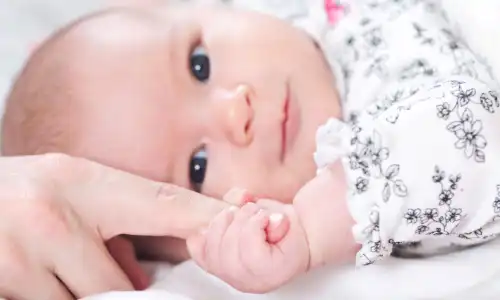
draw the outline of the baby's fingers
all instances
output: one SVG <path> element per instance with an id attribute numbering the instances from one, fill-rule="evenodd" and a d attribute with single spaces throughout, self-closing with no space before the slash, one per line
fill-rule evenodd
<path id="1" fill-rule="evenodd" d="M 199 234 L 188 239 L 187 243 L 190 254 L 197 264 L 204 269 L 210 272 L 216 272 L 218 266 L 220 266 L 221 247 L 221 243 L 229 225 L 231 224 L 234 216 L 234 209 L 230 208 L 225 210 L 224 210 L 216 216 L 207 229 L 202 230 Z"/>
<path id="2" fill-rule="evenodd" d="M 198 234 L 192 236 L 187 239 L 187 245 L 189 253 L 191 257 L 202 269 L 207 270 L 207 266 L 205 254 L 206 244 L 206 234 L 207 228 L 203 228 Z"/>
<path id="3" fill-rule="evenodd" d="M 242 238 L 240 240 L 239 249 L 240 247 L 242 261 L 246 268 L 253 271 L 253 276 L 260 276 L 259 271 L 262 267 L 268 267 L 267 264 L 270 261 L 272 253 L 271 245 L 268 244 L 267 239 L 267 235 L 265 229 L 269 224 L 269 218 L 270 216 L 268 212 L 264 210 L 260 210 L 253 215 L 242 229 L 241 234 Z"/>
<path id="4" fill-rule="evenodd" d="M 208 230 L 206 234 L 206 241 L 205 254 L 208 270 L 215 275 L 219 275 L 218 271 L 221 267 L 221 260 L 226 250 L 222 246 L 223 237 L 224 237 L 227 231 L 229 226 L 233 221 L 235 212 L 238 208 L 230 208 L 225 210 L 218 215 L 214 219 L 210 224 Z"/>
<path id="5" fill-rule="evenodd" d="M 272 212 L 269 218 L 269 225 L 265 228 L 267 235 L 267 241 L 272 244 L 276 244 L 280 242 L 286 235 L 290 227 L 290 220 L 286 217 L 285 212 L 286 205 L 282 203 L 272 200 L 265 199 L 261 199 L 256 202 L 259 206 L 267 209 Z"/>

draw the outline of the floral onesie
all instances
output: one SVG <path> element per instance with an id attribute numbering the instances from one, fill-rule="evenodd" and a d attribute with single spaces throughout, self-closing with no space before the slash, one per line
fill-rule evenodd
<path id="1" fill-rule="evenodd" d="M 344 121 L 332 119 L 318 130 L 315 160 L 320 170 L 341 157 L 349 182 L 348 205 L 356 224 L 353 230 L 355 238 L 362 246 L 357 256 L 357 265 L 368 265 L 391 254 L 410 255 L 426 255 L 451 251 L 455 249 L 485 242 L 495 237 L 500 231 L 500 105 L 497 93 L 497 85 L 489 71 L 451 31 L 437 1 L 428 0 L 353 0 L 341 2 L 345 9 L 344 16 L 328 34 L 323 43 L 326 54 L 340 67 L 342 75 L 341 86 Z"/>

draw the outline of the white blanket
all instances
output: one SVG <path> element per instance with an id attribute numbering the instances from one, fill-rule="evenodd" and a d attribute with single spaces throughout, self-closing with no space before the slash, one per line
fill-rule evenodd
<path id="1" fill-rule="evenodd" d="M 88 298 L 87 300 L 183 300 L 187 299 L 200 300 L 297 300 L 312 299 L 316 300 L 355 299 L 496 299 L 495 295 L 500 295 L 500 261 L 496 258 L 500 249 L 500 240 L 487 245 L 450 255 L 424 260 L 404 260 L 392 258 L 380 264 L 357 270 L 352 267 L 334 268 L 326 268 L 313 272 L 277 291 L 267 295 L 253 295 L 238 293 L 215 278 L 205 274 L 190 261 L 173 268 L 157 264 L 155 272 L 155 283 L 148 292 L 116 292 Z"/>
<path id="2" fill-rule="evenodd" d="M 235 291 L 216 279 L 204 273 L 191 262 L 172 267 L 164 264 L 146 264 L 154 275 L 155 282 L 149 291 L 141 292 L 111 293 L 87 298 L 89 300 L 190 300 L 215 300 L 245 299 L 278 300 L 311 299 L 315 300 L 350 299 L 497 299 L 500 294 L 500 262 L 497 258 L 500 250 L 500 240 L 476 248 L 454 254 L 423 260 L 400 260 L 392 258 L 381 264 L 360 270 L 356 270 L 352 267 L 336 268 L 325 268 L 309 274 L 274 293 L 267 295 L 245 295 Z M 61 0 L 0 0 L 0 99 L 4 98 L 10 86 L 13 76 L 19 69 L 29 53 L 31 47 L 56 27 L 70 19 L 99 7 L 102 3 L 98 0 L 73 1 Z M 496 78 L 500 78 L 500 22 L 497 17 L 500 10 L 500 0 L 442 0 L 450 18 L 474 51 L 488 62 Z M 294 2 L 290 0 L 234 0 L 245 1 L 252 6 L 260 5 L 259 9 L 275 12 L 279 4 Z M 4 102 L 0 101 L 0 110 Z"/>

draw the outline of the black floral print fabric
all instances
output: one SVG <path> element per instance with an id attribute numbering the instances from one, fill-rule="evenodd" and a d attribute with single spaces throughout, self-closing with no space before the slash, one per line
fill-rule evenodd
<path id="1" fill-rule="evenodd" d="M 395 248 L 400 254 L 406 252 L 432 254 L 443 248 L 451 250 L 483 242 L 495 237 L 500 231 L 500 148 L 500 104 L 496 84 L 487 69 L 447 26 L 445 18 L 435 1 L 415 0 L 353 0 L 342 3 L 349 7 L 348 13 L 329 36 L 331 51 L 335 51 L 346 78 L 346 93 L 343 98 L 345 121 L 331 120 L 318 131 L 316 160 L 319 168 L 339 157 L 338 153 L 345 153 L 342 158 L 349 182 L 349 207 L 357 223 L 353 231 L 356 239 L 362 246 L 357 257 L 358 265 L 368 265 L 392 253 Z M 332 149 L 331 140 L 340 140 L 335 146 L 346 148 L 329 157 L 327 149 Z"/>

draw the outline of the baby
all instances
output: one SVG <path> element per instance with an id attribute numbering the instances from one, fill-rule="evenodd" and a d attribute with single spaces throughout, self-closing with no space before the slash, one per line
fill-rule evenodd
<path id="1" fill-rule="evenodd" d="M 283 21 L 255 13 L 220 8 L 202 9 L 184 6 L 113 10 L 89 17 L 58 32 L 33 55 L 11 91 L 3 123 L 3 154 L 18 155 L 58 152 L 81 156 L 156 180 L 171 182 L 220 199 L 233 187 L 245 188 L 258 200 L 223 212 L 208 227 L 188 241 L 192 257 L 206 270 L 245 292 L 266 292 L 279 287 L 300 274 L 325 264 L 356 263 L 365 266 L 394 253 L 402 256 L 435 254 L 490 240 L 498 233 L 500 212 L 500 179 L 495 167 L 500 165 L 496 129 L 500 124 L 496 86 L 486 67 L 451 33 L 438 7 L 431 0 L 345 0 L 343 17 L 317 41 Z M 287 225 L 288 229 L 276 242 L 268 239 L 270 221 Z M 161 250 L 145 247 L 157 255 Z"/>

